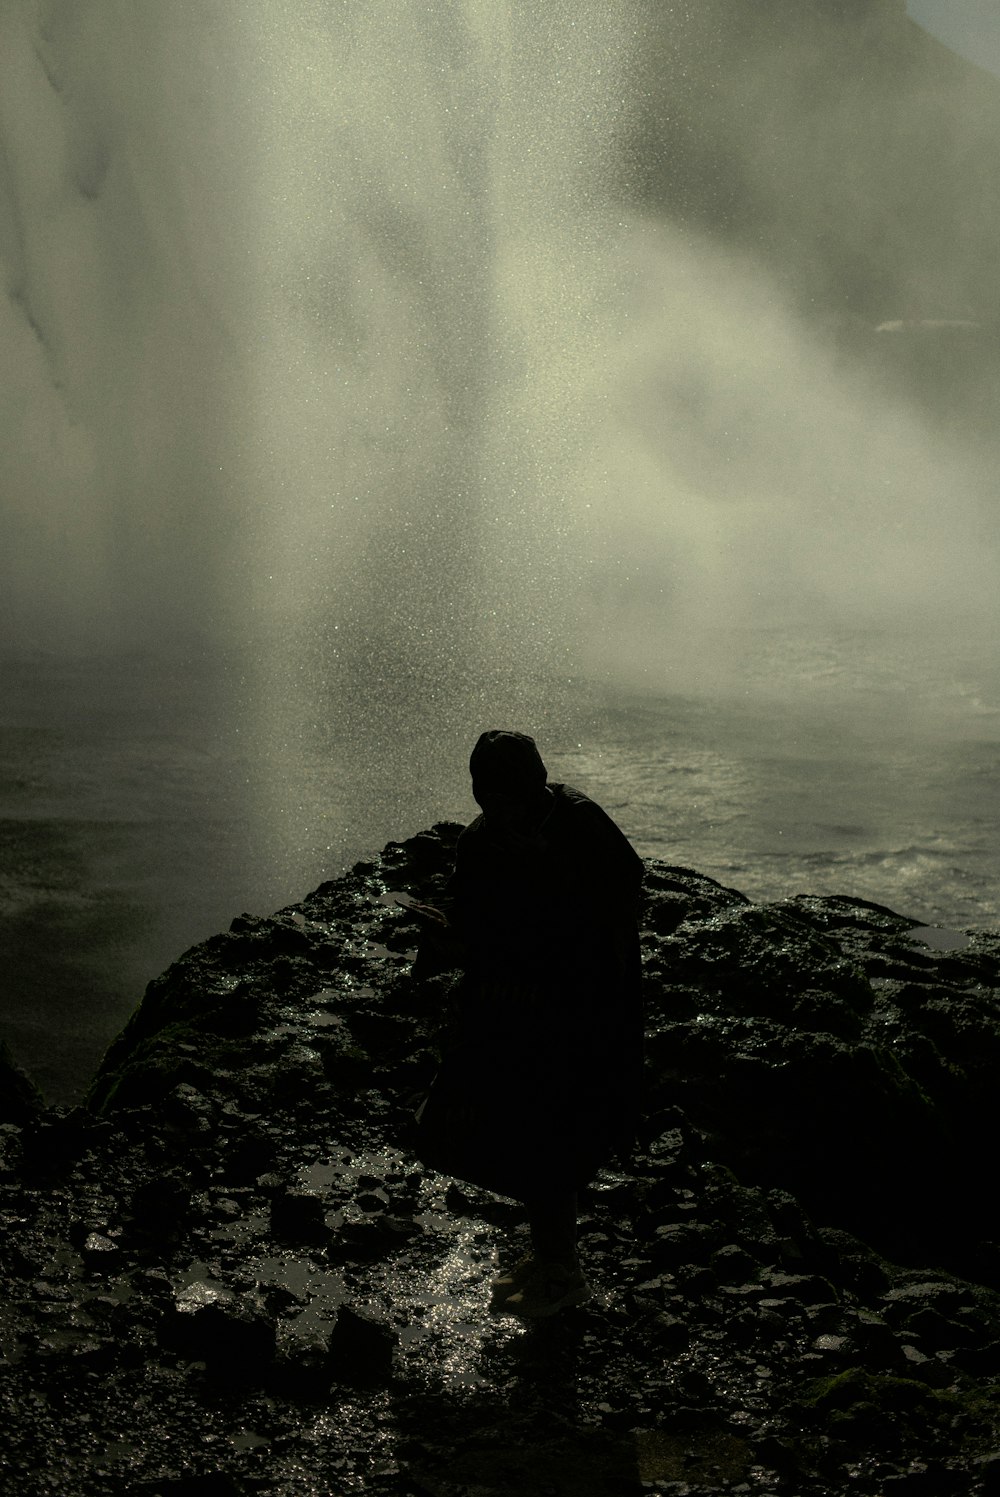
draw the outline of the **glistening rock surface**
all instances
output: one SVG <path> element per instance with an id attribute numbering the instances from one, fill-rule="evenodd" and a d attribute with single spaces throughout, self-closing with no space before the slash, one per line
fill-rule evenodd
<path id="1" fill-rule="evenodd" d="M 524 1235 L 516 1206 L 422 1169 L 406 1149 L 413 1100 L 430 1079 L 453 978 L 416 953 L 417 928 L 387 890 L 433 899 L 447 873 L 458 827 L 442 825 L 386 852 L 269 920 L 241 917 L 158 978 L 105 1060 L 84 1110 L 45 1110 L 5 1056 L 0 1073 L 1 1276 L 0 1490 L 29 1494 L 432 1493 L 677 1493 L 986 1494 L 1000 1490 L 1000 1276 L 994 1203 L 997 1126 L 993 1102 L 1000 1035 L 1000 936 L 929 933 L 892 911 L 844 898 L 800 898 L 762 907 L 692 871 L 648 864 L 643 924 L 648 1018 L 647 1100 L 639 1145 L 627 1166 L 603 1173 L 585 1199 L 581 1253 L 596 1294 L 592 1304 L 530 1327 L 486 1310 L 498 1256 L 520 1256 Z"/>

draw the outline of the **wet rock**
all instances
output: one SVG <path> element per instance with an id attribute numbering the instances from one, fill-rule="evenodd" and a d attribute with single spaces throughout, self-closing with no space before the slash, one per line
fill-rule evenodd
<path id="1" fill-rule="evenodd" d="M 914 1377 L 932 1387 L 939 1388 L 948 1388 L 954 1382 L 954 1371 L 950 1365 L 950 1358 L 942 1359 L 929 1355 L 922 1349 L 905 1341 L 901 1345 L 901 1367 L 905 1375 Z"/>
<path id="2" fill-rule="evenodd" d="M 141 1181 L 132 1192 L 129 1204 L 130 1214 L 129 1229 L 135 1235 L 159 1238 L 173 1236 L 181 1230 L 191 1207 L 192 1189 L 190 1181 L 167 1174 Z"/>
<path id="3" fill-rule="evenodd" d="M 114 1259 L 121 1253 L 121 1245 L 115 1238 L 100 1232 L 91 1232 L 86 1235 L 80 1247 L 81 1258 L 86 1267 L 99 1269 L 103 1272 L 108 1270 Z"/>
<path id="4" fill-rule="evenodd" d="M 329 1246 L 327 1255 L 331 1263 L 369 1262 L 387 1257 L 397 1251 L 412 1238 L 420 1235 L 423 1229 L 412 1218 L 388 1213 L 380 1213 L 361 1220 L 343 1222 Z"/>
<path id="5" fill-rule="evenodd" d="M 757 1271 L 760 1265 L 759 1260 L 748 1253 L 736 1244 L 725 1244 L 710 1255 L 709 1265 L 715 1274 L 718 1281 L 723 1284 L 738 1284 L 744 1282 L 749 1276 Z"/>
<path id="6" fill-rule="evenodd" d="M 645 1333 L 653 1344 L 667 1353 L 677 1352 L 686 1349 L 690 1343 L 692 1334 L 689 1326 L 681 1317 L 664 1312 L 654 1311 L 644 1328 Z"/>
<path id="7" fill-rule="evenodd" d="M 445 1205 L 448 1210 L 458 1215 L 466 1215 L 474 1213 L 475 1205 L 472 1192 L 453 1180 L 449 1185 L 445 1195 Z"/>
<path id="8" fill-rule="evenodd" d="M 713 1252 L 721 1245 L 721 1233 L 719 1228 L 707 1223 L 692 1221 L 672 1222 L 662 1224 L 656 1228 L 651 1250 L 655 1261 L 660 1268 L 668 1268 L 683 1264 L 708 1266 Z"/>
<path id="9" fill-rule="evenodd" d="M 276 1333 L 274 1324 L 264 1311 L 262 1302 L 256 1294 L 210 1297 L 214 1292 L 200 1284 L 191 1288 L 204 1291 L 201 1295 L 187 1291 L 164 1316 L 158 1329 L 158 1338 L 161 1346 L 189 1360 L 204 1362 L 212 1372 L 246 1382 L 262 1379 L 275 1355 Z"/>
<path id="10" fill-rule="evenodd" d="M 192 1133 L 210 1134 L 217 1123 L 218 1109 L 204 1092 L 189 1082 L 181 1082 L 172 1089 L 163 1100 L 160 1119 L 168 1126 Z M 205 1080 L 211 1085 L 211 1078 L 206 1075 Z"/>
<path id="11" fill-rule="evenodd" d="M 886 1317 L 895 1323 L 904 1318 L 908 1318 L 918 1311 L 925 1311 L 932 1308 L 941 1314 L 956 1310 L 961 1306 L 969 1304 L 973 1297 L 969 1286 L 958 1283 L 950 1279 L 920 1279 L 902 1283 L 891 1289 L 883 1297 Z"/>
<path id="12" fill-rule="evenodd" d="M 835 1359 L 843 1361 L 854 1349 L 848 1337 L 824 1332 L 811 1343 L 813 1350 Z"/>
<path id="13" fill-rule="evenodd" d="M 870 1310 L 859 1308 L 854 1315 L 852 1329 L 852 1339 L 869 1365 L 881 1366 L 887 1368 L 898 1363 L 899 1346 L 892 1328 L 882 1317 Z"/>
<path id="14" fill-rule="evenodd" d="M 235 1185 L 249 1186 L 268 1172 L 275 1159 L 275 1144 L 273 1140 L 256 1133 L 249 1121 L 245 1119 L 239 1131 L 228 1131 L 223 1134 L 220 1164 L 226 1178 Z"/>
<path id="15" fill-rule="evenodd" d="M 19 1169 L 23 1162 L 22 1131 L 20 1125 L 9 1123 L 0 1123 L 0 1183 L 13 1181 L 17 1178 Z"/>
<path id="16" fill-rule="evenodd" d="M 996 1497 L 1000 1492 L 1000 1449 L 978 1457 L 975 1463 L 975 1473 L 981 1485 L 981 1491 L 984 1497 Z"/>
<path id="17" fill-rule="evenodd" d="M 879 1296 L 889 1287 L 890 1281 L 885 1265 L 878 1255 L 852 1234 L 836 1228 L 820 1228 L 818 1234 L 820 1249 L 815 1255 L 821 1265 L 856 1292 L 867 1297 Z"/>
<path id="18" fill-rule="evenodd" d="M 39 1090 L 27 1074 L 18 1064 L 6 1042 L 0 1039 L 0 1122 L 22 1125 L 39 1116 L 44 1107 L 44 1100 Z"/>
<path id="19" fill-rule="evenodd" d="M 903 1330 L 912 1337 L 916 1337 L 920 1346 L 934 1351 L 951 1350 L 966 1344 L 972 1339 L 973 1333 L 969 1325 L 948 1318 L 937 1309 L 929 1308 L 919 1310 L 907 1316 L 903 1324 Z"/>
<path id="20" fill-rule="evenodd" d="M 69 1110 L 55 1108 L 36 1116 L 22 1131 L 23 1167 L 28 1173 L 43 1176 L 67 1172 L 81 1158 L 87 1147 L 87 1135 L 93 1120 L 80 1107 Z"/>
<path id="21" fill-rule="evenodd" d="M 270 1202 L 270 1227 L 272 1235 L 280 1240 L 296 1243 L 323 1243 L 329 1240 L 330 1232 L 326 1222 L 327 1207 L 323 1199 L 312 1192 L 299 1189 L 282 1189 Z"/>
<path id="22" fill-rule="evenodd" d="M 426 1452 L 419 1480 L 447 1485 L 461 1450 L 539 1452 L 557 1429 L 571 1470 L 586 1428 L 614 1428 L 617 1491 L 641 1470 L 703 1493 L 747 1487 L 797 1497 L 871 1493 L 932 1468 L 963 1495 L 985 1481 L 973 1460 L 995 1448 L 1000 1266 L 992 1246 L 991 1177 L 980 1162 L 997 1142 L 993 1076 L 976 1047 L 1000 994 L 1000 938 L 937 954 L 908 940 L 913 921 L 856 900 L 803 898 L 763 908 L 693 872 L 650 862 L 643 938 L 650 1034 L 645 1112 L 635 1153 L 583 1196 L 581 1251 L 595 1299 L 570 1316 L 528 1328 L 486 1311 L 496 1259 L 513 1261 L 526 1247 L 519 1207 L 412 1165 L 405 1139 L 413 1089 L 430 1074 L 455 975 L 412 963 L 416 924 L 386 893 L 395 887 L 432 901 L 445 885 L 458 828 L 445 826 L 397 845 L 267 921 L 245 916 L 157 978 L 95 1079 L 89 1115 L 48 1111 L 0 1131 L 0 1410 L 10 1471 L 47 1473 L 41 1488 L 87 1497 L 213 1469 L 245 1491 L 382 1485 L 373 1452 L 413 1446 Z M 67 1479 L 55 1434 L 82 1459 Z M 690 1461 L 671 1436 L 690 1414 Z"/>
<path id="23" fill-rule="evenodd" d="M 762 1277 L 762 1282 L 770 1294 L 792 1298 L 801 1304 L 809 1306 L 825 1305 L 839 1298 L 838 1292 L 828 1280 L 815 1275 L 808 1275 L 774 1272 L 766 1274 Z"/>
<path id="24" fill-rule="evenodd" d="M 745 896 L 691 870 L 655 862 L 648 866 L 643 885 L 643 924 L 653 935 L 670 936 L 685 921 L 703 922 L 717 915 L 725 915 L 731 908 L 750 904 Z"/>
<path id="25" fill-rule="evenodd" d="M 887 1452 L 903 1449 L 922 1425 L 945 1426 L 953 1410 L 947 1398 L 913 1377 L 879 1375 L 854 1367 L 810 1383 L 796 1403 L 800 1411 L 825 1425 L 839 1439 L 856 1439 L 866 1444 L 873 1439 L 882 1442 Z"/>
<path id="26" fill-rule="evenodd" d="M 374 1314 L 345 1305 L 340 1308 L 328 1347 L 329 1369 L 337 1381 L 362 1385 L 383 1384 L 391 1378 L 395 1353 L 399 1342 L 398 1333 Z"/>

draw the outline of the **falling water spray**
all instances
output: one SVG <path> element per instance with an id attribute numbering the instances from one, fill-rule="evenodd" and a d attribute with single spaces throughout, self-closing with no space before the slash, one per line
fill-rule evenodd
<path id="1" fill-rule="evenodd" d="M 479 727 L 507 720 L 557 747 L 573 738 L 579 678 L 685 691 L 785 690 L 788 649 L 850 629 L 906 635 L 914 654 L 992 626 L 994 549 L 986 450 L 936 426 L 812 311 L 809 259 L 782 251 L 802 225 L 822 244 L 835 187 L 849 253 L 885 243 L 872 178 L 842 168 L 855 129 L 921 128 L 929 87 L 945 90 L 956 128 L 978 129 L 992 106 L 942 63 L 917 71 L 901 7 L 881 6 L 878 33 L 843 6 L 798 7 L 729 4 L 459 3 L 345 5 L 182 0 L 140 7 L 103 0 L 9 0 L 0 10 L 0 184 L 8 375 L 2 395 L 7 543 L 0 564 L 7 649 L 199 651 L 228 664 L 212 730 L 247 745 L 247 805 L 262 845 L 286 844 L 295 868 L 336 860 L 340 837 L 370 843 L 445 812 L 465 815 L 464 753 Z M 939 252 L 947 213 L 927 225 L 907 218 L 904 288 L 910 300 L 973 286 L 987 233 L 965 223 L 948 275 Z M 838 37 L 879 52 L 880 94 L 824 89 L 823 59 Z M 758 213 L 733 227 L 719 208 L 728 195 Z M 886 276 L 866 281 L 866 338 Z M 291 766 L 317 765 L 308 795 Z"/>

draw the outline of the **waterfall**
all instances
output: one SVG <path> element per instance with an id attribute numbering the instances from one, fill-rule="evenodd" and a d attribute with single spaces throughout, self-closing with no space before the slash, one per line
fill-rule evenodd
<path id="1" fill-rule="evenodd" d="M 248 791 L 264 826 L 301 840 L 286 776 L 286 754 L 303 743 L 353 758 L 352 795 L 380 808 L 378 827 L 440 801 L 479 726 L 505 720 L 565 738 L 580 678 L 684 689 L 733 689 L 750 663 L 762 680 L 773 641 L 850 624 L 912 631 L 919 650 L 961 613 L 991 625 L 995 550 L 982 448 L 942 429 L 844 333 L 874 328 L 873 290 L 852 309 L 813 315 L 809 268 L 833 233 L 827 197 L 853 191 L 823 142 L 845 151 L 859 119 L 916 121 L 927 84 L 900 6 L 880 10 L 879 103 L 814 89 L 803 104 L 801 78 L 853 24 L 851 8 L 823 7 L 792 32 L 778 0 L 758 34 L 731 0 L 655 5 L 649 0 L 431 0 L 427 3 L 240 0 L 6 0 L 0 11 L 0 167 L 5 535 L 0 581 L 7 648 L 100 652 L 173 647 L 235 659 L 219 707 L 221 728 L 239 725 L 257 768 Z M 961 117 L 966 84 L 947 75 L 953 118 Z M 922 263 L 908 240 L 899 263 Z"/>

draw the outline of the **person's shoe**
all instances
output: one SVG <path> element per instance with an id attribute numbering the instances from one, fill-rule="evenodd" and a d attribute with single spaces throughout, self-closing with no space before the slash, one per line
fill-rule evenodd
<path id="1" fill-rule="evenodd" d="M 504 1300 L 502 1307 L 505 1313 L 512 1313 L 527 1319 L 548 1317 L 567 1307 L 579 1305 L 590 1299 L 591 1289 L 579 1267 L 569 1267 L 561 1264 L 538 1263 L 517 1289 Z"/>
<path id="2" fill-rule="evenodd" d="M 492 1304 L 496 1306 L 502 1304 L 514 1293 L 520 1290 L 536 1267 L 536 1261 L 533 1255 L 529 1253 L 516 1264 L 495 1280 L 491 1284 Z"/>

